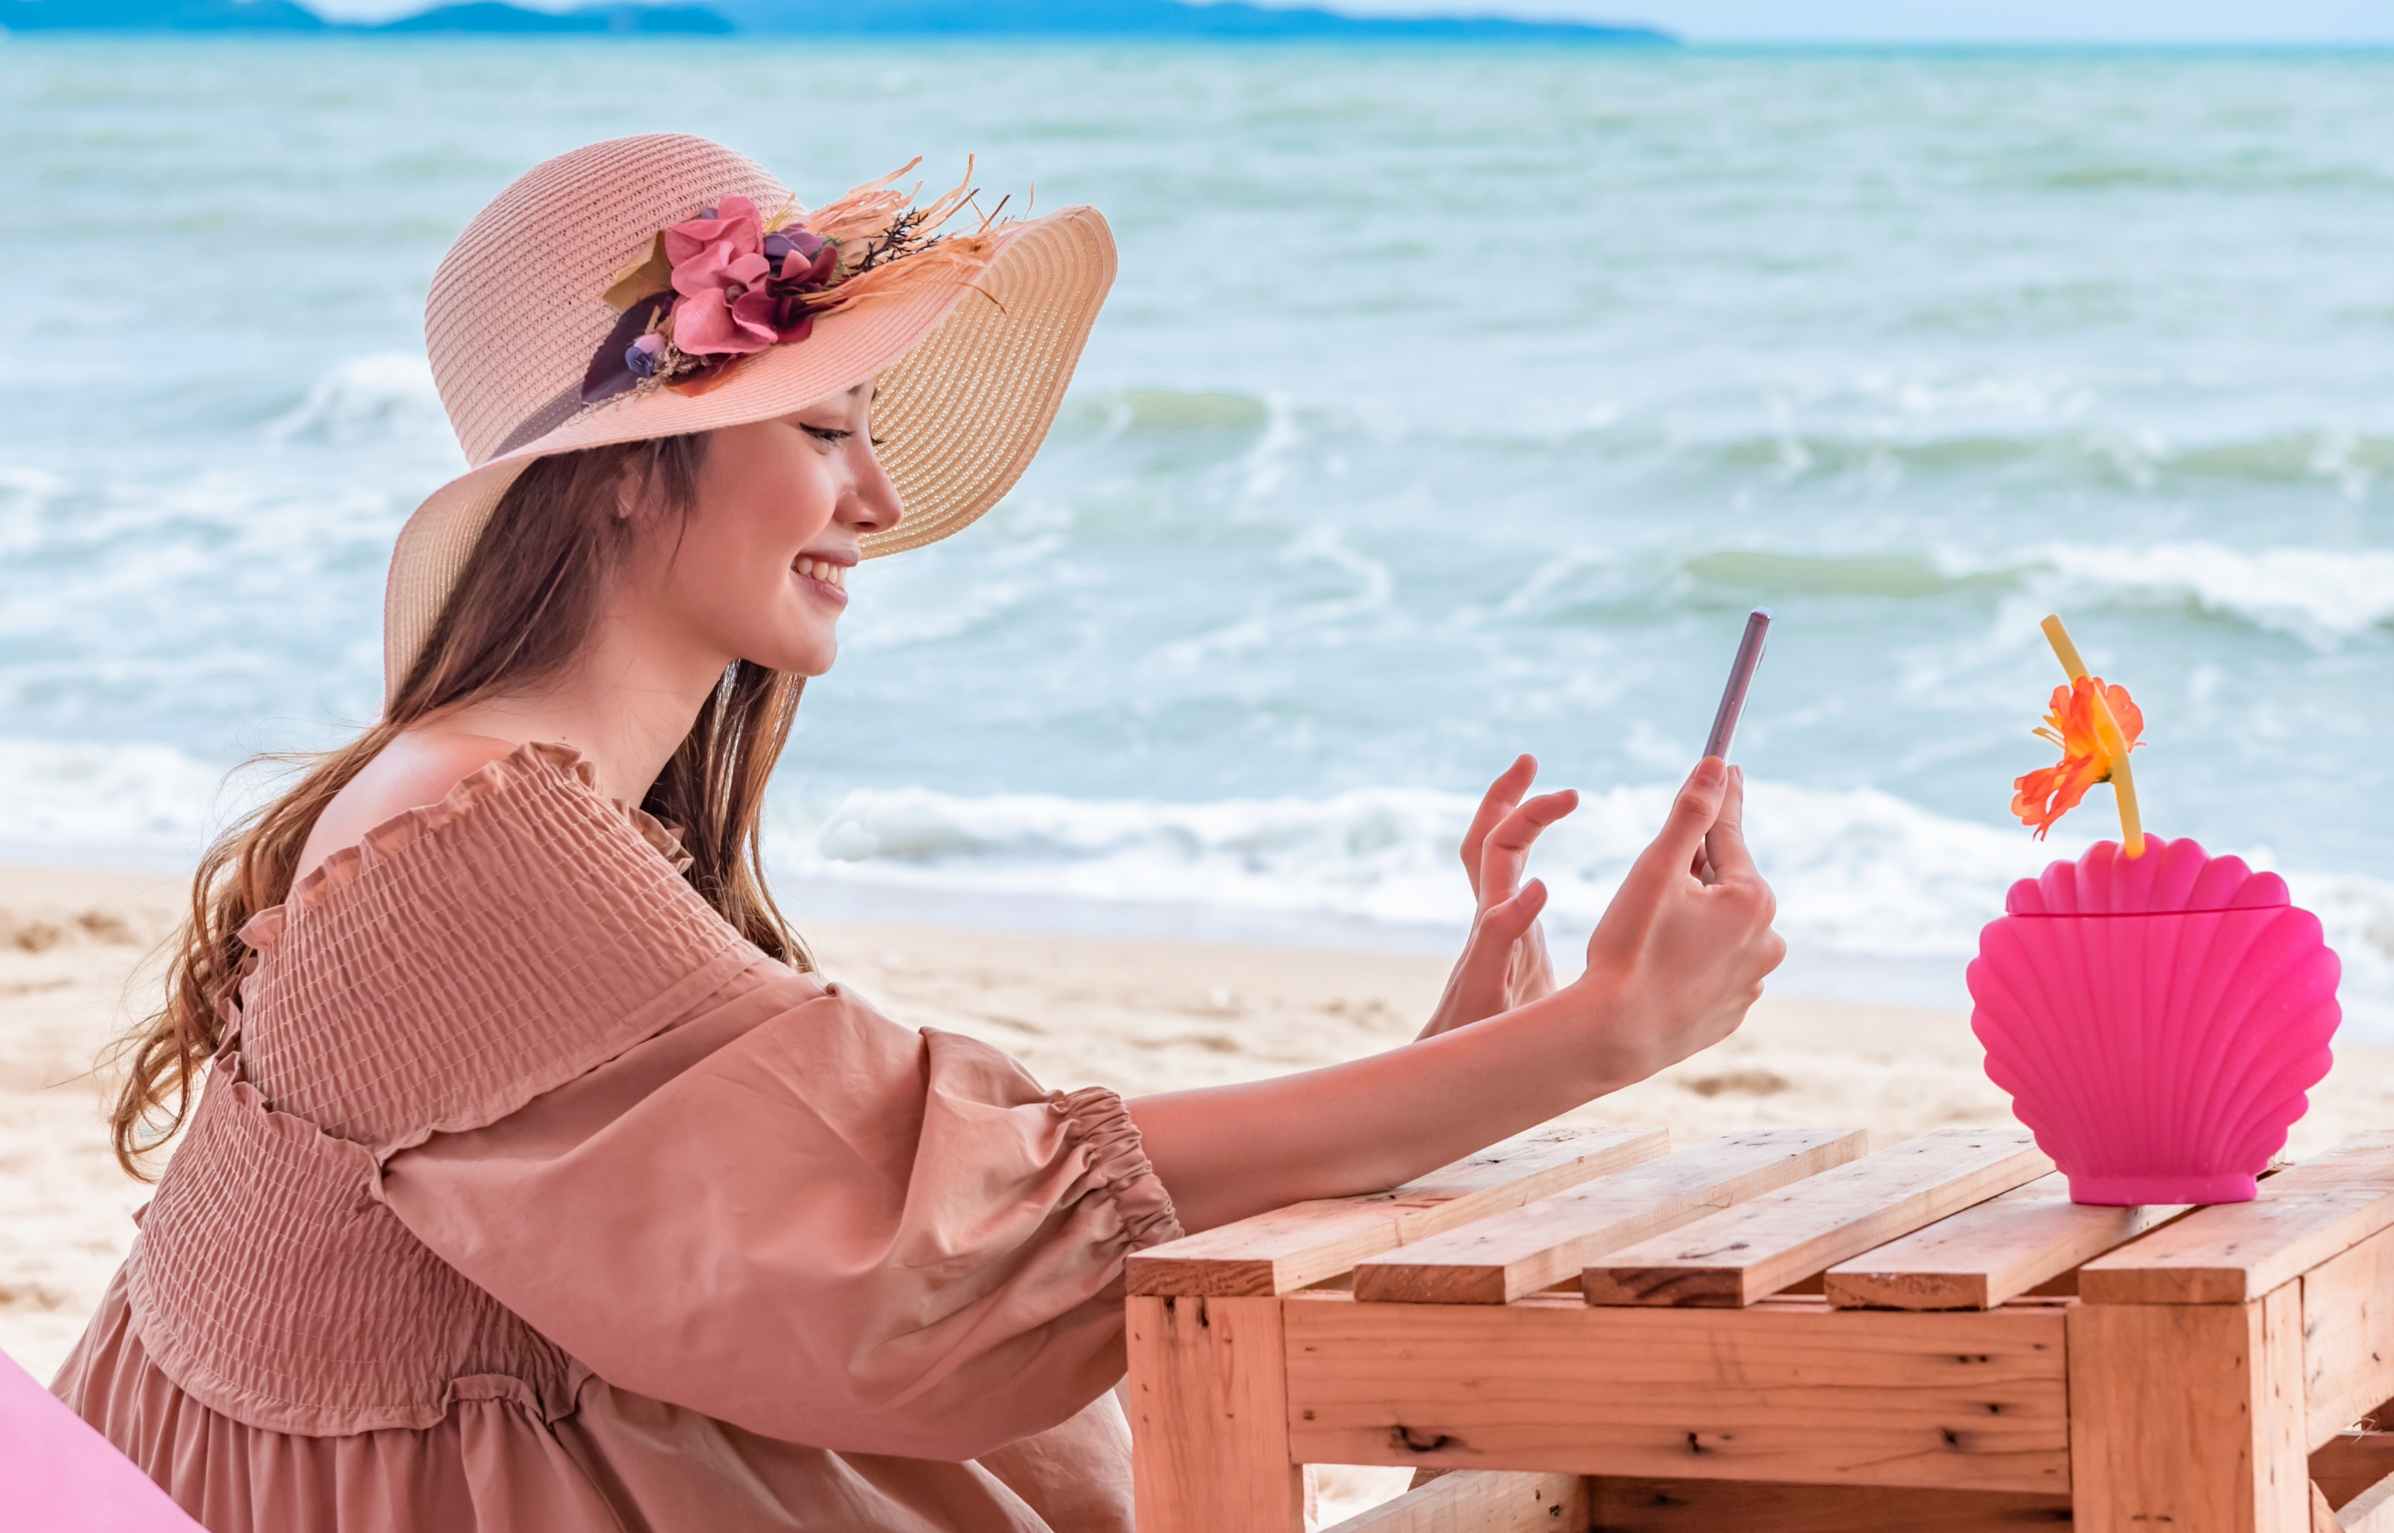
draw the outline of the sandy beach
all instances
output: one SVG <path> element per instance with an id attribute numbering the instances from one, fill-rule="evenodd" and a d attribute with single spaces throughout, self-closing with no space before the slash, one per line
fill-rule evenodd
<path id="1" fill-rule="evenodd" d="M 1447 964 L 1438 957 L 1268 945 L 1008 932 L 882 921 L 804 925 L 827 971 L 901 1020 L 969 1032 L 1012 1051 L 1047 1085 L 1109 1084 L 1128 1095 L 1306 1069 L 1409 1040 L 1441 989 Z M 88 1074 L 100 1045 L 150 1002 L 159 985 L 159 944 L 172 930 L 188 888 L 180 879 L 142 873 L 22 866 L 0 870 L 0 988 L 10 1036 L 0 1080 L 0 1349 L 45 1381 L 69 1348 L 135 1231 L 129 1217 L 147 1192 L 119 1172 L 107 1147 L 99 1083 Z M 2008 1121 L 2007 1100 L 1985 1080 L 1965 1017 L 1941 1011 L 1767 995 L 1740 1032 L 1716 1049 L 1572 1115 L 1593 1122 L 1664 1125 L 1678 1142 L 1752 1125 L 1855 1125 L 1881 1141 L 1937 1125 Z M 2292 1154 L 2394 1119 L 2394 1050 L 2347 1043 L 2288 1146 Z M 1403 1472 L 1332 1469 L 1319 1473 L 1325 1515 L 1348 1511 L 1400 1488 Z M 1576 973 L 1576 953 L 1558 941 L 1557 966 Z"/>

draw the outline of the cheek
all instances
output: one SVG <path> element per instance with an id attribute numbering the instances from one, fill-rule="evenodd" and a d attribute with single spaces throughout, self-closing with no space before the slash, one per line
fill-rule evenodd
<path id="1" fill-rule="evenodd" d="M 785 565 L 802 548 L 815 540 L 831 520 L 838 496 L 838 485 L 820 453 L 799 445 L 785 448 L 746 465 L 746 471 L 725 487 L 721 502 L 728 510 L 724 519 L 728 540 L 744 543 L 752 555 Z"/>
<path id="2" fill-rule="evenodd" d="M 745 465 L 745 472 L 729 472 L 705 499 L 684 540 L 671 581 L 681 599 L 701 610 L 735 599 L 765 600 L 786 592 L 791 561 L 830 524 L 837 489 L 823 464 L 784 458 Z"/>

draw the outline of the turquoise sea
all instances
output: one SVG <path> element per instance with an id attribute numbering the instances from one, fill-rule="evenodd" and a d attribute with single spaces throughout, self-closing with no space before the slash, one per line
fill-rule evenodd
<path id="1" fill-rule="evenodd" d="M 1955 1002 L 1963 963 L 2009 882 L 2115 828 L 2105 788 L 2042 846 L 2005 815 L 2011 778 L 2053 757 L 2030 733 L 2059 674 L 2036 623 L 2059 610 L 2097 670 L 2132 687 L 2149 720 L 2137 767 L 2149 825 L 2279 868 L 2329 924 L 2356 1023 L 2394 1037 L 2394 261 L 2394 53 L 852 45 L 783 42 L 182 41 L 0 38 L 0 218 L 11 277 L 0 483 L 0 757 L 7 854 L 179 866 L 267 781 L 224 774 L 249 751 L 330 745 L 378 710 L 378 600 L 390 537 L 423 493 L 462 465 L 421 361 L 420 306 L 433 265 L 472 211 L 532 161 L 589 139 L 666 127 L 707 133 L 775 165 L 809 203 L 904 163 L 941 191 L 975 152 L 985 196 L 1097 204 L 1115 228 L 1122 270 L 1048 445 L 1011 499 L 964 535 L 857 571 L 839 666 L 809 690 L 770 832 L 785 907 L 804 918 L 890 911 L 1275 938 L 1450 945 L 1469 908 L 1454 849 L 1484 783 L 1524 748 L 1585 801 L 1538 852 L 1566 964 L 1699 746 L 1745 610 L 1766 603 L 1777 623 L 1737 746 L 1797 988 Z"/>

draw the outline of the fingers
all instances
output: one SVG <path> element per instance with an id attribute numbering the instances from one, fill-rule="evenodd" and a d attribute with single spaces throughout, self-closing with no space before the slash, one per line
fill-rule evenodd
<path id="1" fill-rule="evenodd" d="M 1731 767 L 1720 812 L 1705 839 L 1704 846 L 1720 879 L 1759 879 L 1759 874 L 1742 835 L 1744 796 L 1742 768 Z"/>
<path id="2" fill-rule="evenodd" d="M 1460 854 L 1475 897 L 1479 897 L 1484 844 L 1489 834 L 1519 800 L 1535 775 L 1536 763 L 1532 756 L 1524 752 L 1493 781 L 1487 790 L 1463 841 Z"/>
<path id="3" fill-rule="evenodd" d="M 1541 880 L 1532 879 L 1517 892 L 1495 905 L 1483 908 L 1480 918 L 1480 935 L 1491 942 L 1502 944 L 1509 958 L 1512 944 L 1522 938 L 1535 923 L 1546 902 L 1546 887 Z"/>
<path id="4" fill-rule="evenodd" d="M 1483 907 L 1511 897 L 1515 893 L 1532 844 L 1543 829 L 1574 809 L 1578 802 L 1576 789 L 1564 789 L 1530 798 L 1511 810 L 1485 839 L 1477 881 L 1478 898 Z"/>
<path id="5" fill-rule="evenodd" d="M 1533 879 L 1510 898 L 1482 909 L 1476 914 L 1463 952 L 1449 980 L 1448 997 L 1460 1000 L 1460 1015 L 1475 1019 L 1503 1009 L 1521 937 L 1535 931 L 1536 919 L 1546 903 L 1547 891 L 1542 881 Z M 1446 1030 L 1433 1015 L 1433 1024 L 1421 1036 Z M 1446 1013 L 1449 1002 L 1442 1000 L 1439 1010 Z"/>
<path id="6" fill-rule="evenodd" d="M 1658 894 L 1671 878 L 1694 866 L 1694 860 L 1724 803 L 1727 764 L 1715 755 L 1700 760 L 1676 796 L 1662 830 L 1634 864 L 1624 886 L 1637 886 L 1644 895 Z"/>

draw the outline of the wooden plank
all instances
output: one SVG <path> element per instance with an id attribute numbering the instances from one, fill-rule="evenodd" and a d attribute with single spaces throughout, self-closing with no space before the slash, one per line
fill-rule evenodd
<path id="1" fill-rule="evenodd" d="M 1829 1268 L 1824 1278 L 1827 1298 L 1840 1307 L 1881 1307 L 1920 1310 L 1990 1308 L 2073 1269 L 2185 1210 L 2183 1204 L 2117 1208 L 2072 1204 L 2066 1176 L 2054 1172 Z"/>
<path id="2" fill-rule="evenodd" d="M 2394 1432 L 2350 1431 L 2337 1434 L 2311 1452 L 2308 1469 L 2314 1482 L 2325 1491 L 2332 1507 L 2344 1506 L 2394 1472 Z M 2377 1415 L 2394 1418 L 2394 1412 L 2381 1407 Z"/>
<path id="3" fill-rule="evenodd" d="M 2305 1390 L 2310 1446 L 2323 1445 L 2394 1395 L 2394 1229 L 2372 1236 L 2308 1272 L 2300 1282 L 2305 1343 Z"/>
<path id="4" fill-rule="evenodd" d="M 2088 1303 L 2155 1304 L 2181 1303 L 2240 1304 L 2261 1296 L 2394 1223 L 2394 1133 L 2375 1133 L 2350 1140 L 2319 1160 L 2291 1165 L 2268 1180 L 2252 1202 L 2207 1206 L 2081 1268 L 2080 1297 Z"/>
<path id="5" fill-rule="evenodd" d="M 1868 1144 L 1865 1132 L 1778 1128 L 1727 1135 L 1588 1183 L 1355 1264 L 1353 1292 L 1360 1301 L 1501 1304 L 1575 1278 L 1585 1263 L 1623 1246 L 1678 1228 L 1708 1214 L 1858 1158 Z"/>
<path id="6" fill-rule="evenodd" d="M 2336 1526 L 2344 1533 L 2394 1533 L 2394 1480 L 2385 1480 L 2372 1487 L 2335 1512 Z"/>
<path id="7" fill-rule="evenodd" d="M 1212 1533 L 1225 1528 L 1257 1529 L 1261 1533 L 1305 1533 L 1306 1501 L 1303 1473 L 1289 1451 L 1281 1302 L 1274 1298 L 1131 1297 L 1126 1304 L 1136 1523 L 1142 1533 Z"/>
<path id="8" fill-rule="evenodd" d="M 1659 1129 L 1595 1130 L 1550 1127 L 1529 1131 L 1395 1189 L 1353 1197 L 1299 1203 L 1135 1252 L 1126 1259 L 1127 1295 L 1193 1294 L 1230 1295 L 1285 1294 L 1342 1273 L 1358 1260 L 1657 1157 L 1668 1149 L 1667 1132 Z"/>
<path id="9" fill-rule="evenodd" d="M 1618 1250 L 1583 1270 L 1583 1291 L 1591 1304 L 1742 1306 L 1948 1214 L 2007 1190 L 2053 1169 L 2026 1129 L 1947 1129 L 1934 1131 L 1692 1223 L 1679 1231 Z"/>
<path id="10" fill-rule="evenodd" d="M 2070 1457 L 2074 1515 L 2080 1528 L 2110 1533 L 2157 1528 L 2201 1529 L 2208 1533 L 2309 1533 L 2311 1499 L 2304 1427 L 2300 1298 L 2297 1289 L 2285 1288 L 2243 1306 L 2071 1304 L 2068 1308 Z"/>
<path id="11" fill-rule="evenodd" d="M 1459 1471 L 1438 1476 L 1436 1480 L 1334 1525 L 1324 1533 L 1574 1533 L 1588 1526 L 1588 1494 L 1586 1478 L 1572 1474 L 1494 1471 Z"/>
<path id="12" fill-rule="evenodd" d="M 1763 1482 L 1602 1478 L 1590 1480 L 1593 1504 L 1592 1528 L 1598 1533 L 1678 1533 L 1699 1529 L 1712 1533 L 1852 1533 L 1859 1529 L 1901 1529 L 1905 1533 L 2012 1533 L 2070 1523 L 2067 1497 L 2026 1493 L 1803 1485 Z"/>
<path id="13" fill-rule="evenodd" d="M 2310 1488 L 2311 1511 L 2310 1526 L 2311 1533 L 2343 1533 L 2342 1526 L 2320 1487 L 2314 1482 Z"/>
<path id="14" fill-rule="evenodd" d="M 1285 1300 L 1291 1449 L 1302 1461 L 1534 1469 L 1661 1478 L 1724 1478 L 2063 1493 L 2068 1479 L 2063 1305 L 2015 1305 L 1991 1312 L 1926 1314 L 1833 1309 L 1818 1300 L 1773 1300 L 1743 1311 L 1590 1308 L 1570 1296 L 1533 1295 L 1505 1306 L 1374 1304 L 1312 1291 Z"/>

